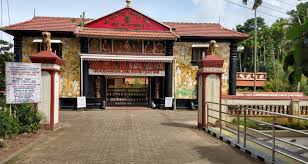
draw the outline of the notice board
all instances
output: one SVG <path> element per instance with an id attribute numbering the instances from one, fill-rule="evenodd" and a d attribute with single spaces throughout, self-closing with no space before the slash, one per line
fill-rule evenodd
<path id="1" fill-rule="evenodd" d="M 6 62 L 5 64 L 6 86 L 6 103 L 9 104 L 33 103 L 39 103 L 41 100 L 41 64 L 39 63 L 30 63 L 10 62 Z"/>

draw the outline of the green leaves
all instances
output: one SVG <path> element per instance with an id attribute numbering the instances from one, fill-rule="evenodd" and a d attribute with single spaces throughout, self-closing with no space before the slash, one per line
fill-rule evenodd
<path id="1" fill-rule="evenodd" d="M 15 107 L 16 115 L 16 119 L 17 119 L 20 126 L 20 132 L 23 133 L 25 132 L 28 133 L 32 132 L 38 129 L 39 129 L 39 123 L 42 117 L 41 116 L 38 112 L 29 105 L 16 105 Z"/>
<path id="2" fill-rule="evenodd" d="M 288 27 L 286 37 L 290 40 L 289 44 L 290 44 L 289 54 L 285 59 L 285 68 L 290 67 L 294 70 L 290 75 L 289 80 L 291 84 L 295 84 L 302 80 L 302 74 L 307 77 L 308 77 L 308 47 L 304 47 L 304 33 L 308 32 L 308 20 L 306 19 L 304 23 L 296 22 L 292 22 L 294 23 Z M 290 59 L 291 54 L 293 57 L 294 63 L 290 63 L 286 62 Z"/>
<path id="3" fill-rule="evenodd" d="M 14 61 L 14 54 L 8 51 L 14 46 L 11 44 L 9 44 L 9 42 L 2 40 L 0 40 L 0 45 L 3 45 L 3 47 L 0 46 L 1 47 L 0 50 L 0 90 L 4 90 L 5 86 L 5 62 L 10 62 Z"/>

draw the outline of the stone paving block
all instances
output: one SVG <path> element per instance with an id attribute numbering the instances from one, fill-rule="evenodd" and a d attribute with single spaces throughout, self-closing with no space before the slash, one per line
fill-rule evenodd
<path id="1" fill-rule="evenodd" d="M 51 164 L 55 163 L 68 164 L 90 163 L 123 164 L 180 164 L 211 163 L 228 163 L 233 164 L 243 163 L 248 164 L 261 162 L 211 136 L 202 131 L 196 129 L 197 111 L 169 111 L 151 110 L 125 110 L 89 111 L 85 112 L 67 111 L 61 112 L 62 123 L 64 126 L 62 129 L 44 137 L 35 147 L 13 159 L 10 163 L 18 163 L 27 164 L 38 163 Z"/>

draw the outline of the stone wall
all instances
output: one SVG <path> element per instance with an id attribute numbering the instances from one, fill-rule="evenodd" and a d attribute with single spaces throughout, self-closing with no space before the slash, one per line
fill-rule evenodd
<path id="1" fill-rule="evenodd" d="M 176 42 L 174 48 L 174 56 L 176 56 L 177 60 L 177 77 L 176 90 L 177 88 L 176 97 L 179 99 L 196 99 L 197 97 L 196 88 L 197 84 L 196 75 L 198 71 L 198 66 L 192 66 L 191 62 L 192 52 L 192 45 L 197 44 L 208 44 L 210 43 L 200 42 Z M 221 56 L 223 57 L 225 62 L 224 63 L 223 69 L 224 73 L 222 79 L 223 79 L 223 83 L 222 90 L 223 94 L 228 94 L 228 90 L 229 68 L 229 63 L 230 49 L 229 47 L 230 43 L 228 42 L 217 42 L 218 48 L 216 48 L 216 54 Z"/>
<path id="2" fill-rule="evenodd" d="M 54 39 L 60 40 L 63 42 L 62 51 L 62 59 L 63 57 L 65 63 L 61 68 L 61 74 L 62 78 L 61 79 L 62 87 L 60 91 L 60 97 L 65 98 L 74 98 L 79 96 L 80 94 L 80 58 L 79 56 L 80 52 L 80 48 L 79 39 L 75 38 L 51 38 Z M 22 42 L 22 52 L 23 56 L 22 61 L 25 62 L 30 62 L 29 56 L 34 55 L 38 52 L 37 47 L 37 43 L 33 43 L 31 42 L 35 39 L 41 39 L 38 37 L 23 37 Z"/>

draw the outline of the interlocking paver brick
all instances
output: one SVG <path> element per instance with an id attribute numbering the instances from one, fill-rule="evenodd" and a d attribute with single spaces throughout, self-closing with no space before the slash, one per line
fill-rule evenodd
<path id="1" fill-rule="evenodd" d="M 59 130 L 45 136 L 31 149 L 21 154 L 9 163 L 44 163 L 79 164 L 83 163 L 130 164 L 172 164 L 225 163 L 233 164 L 244 163 L 260 163 L 257 160 L 203 132 L 196 129 L 197 111 L 170 111 L 152 110 L 118 110 L 96 111 L 79 112 L 73 111 L 65 111 L 61 112 L 61 116 L 63 127 Z"/>

